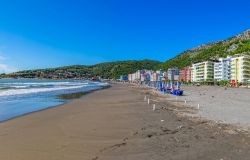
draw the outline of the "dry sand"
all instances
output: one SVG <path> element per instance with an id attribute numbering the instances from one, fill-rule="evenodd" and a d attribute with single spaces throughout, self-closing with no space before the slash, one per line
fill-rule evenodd
<path id="1" fill-rule="evenodd" d="M 239 125 L 242 127 L 246 128 L 250 127 L 250 88 L 228 88 L 213 86 L 183 86 L 185 96 L 178 97 L 178 101 L 183 103 L 186 99 L 188 106 L 197 108 L 199 103 L 199 112 L 196 112 L 201 116 L 212 120 L 221 121 L 227 123 Z M 168 98 L 173 100 L 176 98 L 173 96 L 168 96 Z"/>
<path id="2" fill-rule="evenodd" d="M 215 124 L 211 122 L 197 119 L 179 116 L 180 111 L 192 112 L 192 110 L 181 105 L 175 105 L 169 102 L 166 98 L 152 95 L 147 89 L 139 90 L 130 86 L 116 84 L 111 88 L 94 92 L 65 105 L 34 113 L 5 122 L 0 124 L 0 160 L 211 160 L 227 160 L 231 159 L 240 160 L 249 159 L 250 155 L 250 139 L 248 133 L 239 131 L 231 126 L 220 124 Z M 148 105 L 143 99 L 146 94 L 156 105 L 156 111 L 152 111 L 152 104 Z"/>

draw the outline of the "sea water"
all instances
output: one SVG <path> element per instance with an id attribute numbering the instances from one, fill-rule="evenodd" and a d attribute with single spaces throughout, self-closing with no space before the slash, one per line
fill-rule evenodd
<path id="1" fill-rule="evenodd" d="M 68 102 L 69 98 L 63 98 L 62 94 L 63 95 L 78 93 L 84 93 L 103 88 L 109 84 L 105 83 L 86 81 L 61 80 L 40 80 L 6 79 L 0 79 L 0 122 L 19 116 L 51 107 L 61 105 Z M 69 95 L 65 97 L 70 97 Z"/>

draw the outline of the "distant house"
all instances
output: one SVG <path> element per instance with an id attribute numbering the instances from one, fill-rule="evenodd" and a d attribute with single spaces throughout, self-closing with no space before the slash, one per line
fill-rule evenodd
<path id="1" fill-rule="evenodd" d="M 164 77 L 163 78 L 163 73 L 165 73 L 161 70 L 157 70 L 156 72 L 157 76 L 157 81 L 162 81 Z"/>
<path id="2" fill-rule="evenodd" d="M 167 72 L 163 72 L 162 75 L 162 79 L 163 81 L 167 81 L 168 79 L 168 73 Z"/>
<path id="3" fill-rule="evenodd" d="M 151 81 L 158 81 L 159 79 L 159 74 L 155 72 L 152 74 Z"/>
<path id="4" fill-rule="evenodd" d="M 152 73 L 153 71 L 148 70 L 144 70 L 144 71 L 141 75 L 141 79 L 142 83 L 144 81 L 150 81 L 150 79 L 152 75 Z"/>
<path id="5" fill-rule="evenodd" d="M 133 73 L 132 76 L 132 81 L 135 81 L 137 76 L 136 77 L 136 73 Z"/>
<path id="6" fill-rule="evenodd" d="M 132 76 L 132 74 L 128 74 L 128 81 L 132 82 L 133 81 Z"/>
<path id="7" fill-rule="evenodd" d="M 140 81 L 141 79 L 141 74 L 143 71 L 142 70 L 138 70 L 137 72 L 130 74 L 128 74 L 128 80 L 131 82 Z"/>
<path id="8" fill-rule="evenodd" d="M 167 80 L 167 72 L 163 72 L 162 70 L 152 71 L 154 70 L 138 70 L 138 71 L 134 73 L 128 74 L 128 80 L 131 82 L 135 82 L 142 81 L 140 82 L 147 81 L 162 81 Z"/>
<path id="9" fill-rule="evenodd" d="M 120 81 L 127 81 L 128 79 L 128 75 L 121 75 L 120 77 Z"/>
<path id="10" fill-rule="evenodd" d="M 143 72 L 143 70 L 138 70 L 135 74 L 135 80 L 140 81 L 141 77 L 141 75 Z"/>
<path id="11" fill-rule="evenodd" d="M 182 68 L 179 72 L 179 80 L 185 82 L 190 82 L 191 80 L 191 67 L 190 66 Z"/>
<path id="12" fill-rule="evenodd" d="M 168 76 L 167 75 L 168 80 L 173 81 L 178 81 L 179 79 L 179 69 L 176 67 L 172 68 L 169 68 L 167 72 L 167 74 Z"/>

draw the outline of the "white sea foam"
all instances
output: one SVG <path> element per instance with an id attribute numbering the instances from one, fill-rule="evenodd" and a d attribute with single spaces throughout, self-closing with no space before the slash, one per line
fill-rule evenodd
<path id="1" fill-rule="evenodd" d="M 17 95 L 28 94 L 35 93 L 48 92 L 61 90 L 65 90 L 76 89 L 81 88 L 86 86 L 88 85 L 80 85 L 76 86 L 64 87 L 48 88 L 37 88 L 31 89 L 33 88 L 27 89 L 12 89 L 0 91 L 0 97 L 5 96 L 12 96 Z"/>
<path id="2" fill-rule="evenodd" d="M 13 86 L 13 88 L 18 88 L 16 89 L 21 88 L 29 88 L 31 86 Z"/>
<path id="3" fill-rule="evenodd" d="M 54 86 L 59 85 L 74 85 L 85 84 L 89 84 L 86 82 L 87 83 L 75 82 L 17 82 L 11 83 L 11 82 L 9 83 L 3 83 L 6 85 L 19 85 L 32 86 L 30 85 L 34 86 L 33 85 L 37 86 L 52 85 L 56 85 Z"/>
<path id="4" fill-rule="evenodd" d="M 67 84 L 70 82 L 39 82 L 41 83 L 37 82 L 7 82 L 9 83 L 5 83 L 3 84 L 10 85 L 56 85 Z"/>
<path id="5" fill-rule="evenodd" d="M 109 83 L 105 82 L 107 83 L 102 83 L 96 82 L 94 83 L 98 86 L 109 86 Z"/>
<path id="6" fill-rule="evenodd" d="M 12 96 L 26 94 L 40 93 L 45 92 L 49 92 L 62 90 L 66 90 L 77 89 L 90 86 L 107 86 L 108 84 L 109 83 L 91 82 L 11 82 L 7 83 L 4 83 L 4 86 L 2 87 L 6 87 L 6 89 L 0 90 L 0 97 L 8 96 Z"/>

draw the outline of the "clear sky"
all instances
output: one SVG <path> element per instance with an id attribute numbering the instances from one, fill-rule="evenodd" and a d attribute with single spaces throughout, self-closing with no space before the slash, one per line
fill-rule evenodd
<path id="1" fill-rule="evenodd" d="M 164 61 L 177 55 L 183 51 L 201 44 L 213 41 L 224 39 L 232 36 L 250 28 L 250 0 L 0 0 L 0 72 L 11 72 L 17 70 L 43 68 L 79 64 L 92 64 L 109 61 L 135 59 L 151 59 Z"/>

